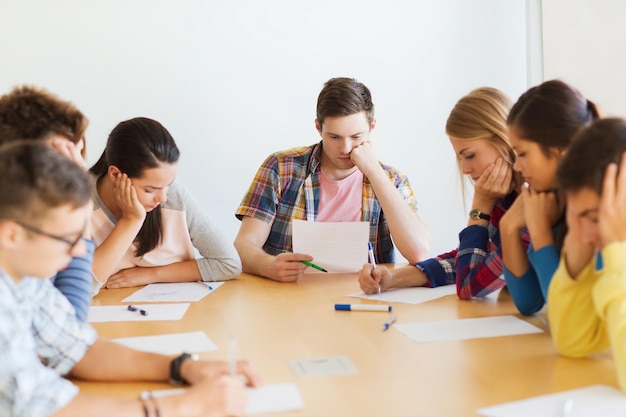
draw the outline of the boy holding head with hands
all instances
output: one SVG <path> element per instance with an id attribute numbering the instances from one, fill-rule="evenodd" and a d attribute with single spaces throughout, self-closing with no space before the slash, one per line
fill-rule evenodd
<path id="1" fill-rule="evenodd" d="M 76 164 L 46 144 L 39 142 L 17 142 L 0 147 L 0 351 L 4 354 L 0 364 L 0 413 L 3 417 L 82 416 L 134 416 L 138 417 L 179 416 L 227 416 L 244 414 L 246 399 L 243 382 L 229 376 L 227 363 L 191 360 L 188 354 L 177 358 L 136 351 L 115 343 L 99 338 L 91 326 L 78 320 L 68 300 L 53 286 L 48 278 L 86 250 L 83 234 L 92 210 L 91 200 L 93 188 L 89 175 Z M 182 394 L 146 401 L 138 399 L 112 398 L 80 393 L 78 388 L 62 377 L 67 374 L 79 379 L 106 381 L 167 381 L 172 379 L 193 385 Z M 259 385 L 259 379 L 248 363 L 238 363 L 238 370 L 247 377 L 251 385 Z"/>
<path id="2" fill-rule="evenodd" d="M 626 391 L 626 301 L 626 121 L 622 119 L 603 119 L 596 122 L 581 132 L 573 142 L 557 170 L 557 180 L 561 191 L 565 194 L 567 202 L 566 217 L 568 232 L 565 238 L 560 263 L 548 290 L 548 315 L 553 339 L 557 349 L 562 355 L 570 357 L 583 357 L 602 351 L 611 345 L 617 368 L 618 381 L 622 390 Z"/>

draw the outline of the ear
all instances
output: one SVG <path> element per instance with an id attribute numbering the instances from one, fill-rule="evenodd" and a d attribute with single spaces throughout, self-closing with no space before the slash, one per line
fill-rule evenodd
<path id="1" fill-rule="evenodd" d="M 315 118 L 315 125 L 316 129 L 320 135 L 321 137 L 322 133 L 322 126 L 317 118 L 316 120 Z"/>
<path id="2" fill-rule="evenodd" d="M 10 249 L 16 246 L 16 245 L 20 240 L 20 226 L 13 221 L 9 220 L 2 220 L 0 223 L 0 248 L 5 249 Z"/>
<path id="3" fill-rule="evenodd" d="M 374 118 L 372 118 L 372 121 L 370 125 L 370 131 L 373 131 L 376 125 L 376 119 Z"/>
<path id="4" fill-rule="evenodd" d="M 122 172 L 119 168 L 114 165 L 110 165 L 108 168 L 107 175 L 111 181 L 114 181 L 118 176 L 122 174 Z"/>

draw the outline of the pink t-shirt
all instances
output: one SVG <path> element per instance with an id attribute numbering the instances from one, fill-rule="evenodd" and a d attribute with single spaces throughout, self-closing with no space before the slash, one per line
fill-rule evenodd
<path id="1" fill-rule="evenodd" d="M 322 222 L 356 222 L 362 220 L 363 173 L 357 169 L 352 174 L 341 180 L 334 181 L 327 178 L 323 171 L 321 171 L 320 180 L 320 198 L 316 220 Z"/>

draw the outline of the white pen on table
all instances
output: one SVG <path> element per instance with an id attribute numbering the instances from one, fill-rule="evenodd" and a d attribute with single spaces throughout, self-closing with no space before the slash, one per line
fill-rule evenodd
<path id="1" fill-rule="evenodd" d="M 376 269 L 376 265 L 375 258 L 372 245 L 371 242 L 368 242 L 368 254 L 370 262 L 373 268 L 372 270 Z M 380 283 L 378 284 L 377 293 L 379 294 L 379 298 L 380 298 L 381 290 Z"/>
<path id="2" fill-rule="evenodd" d="M 396 321 L 397 317 L 395 315 L 393 316 L 392 316 L 383 324 L 382 329 L 384 331 L 388 330 L 389 327 Z"/>

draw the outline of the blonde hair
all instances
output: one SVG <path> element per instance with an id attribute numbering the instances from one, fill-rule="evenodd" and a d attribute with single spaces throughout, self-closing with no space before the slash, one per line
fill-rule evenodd
<path id="1" fill-rule="evenodd" d="M 454 139 L 471 141 L 478 140 L 485 140 L 493 146 L 500 154 L 503 160 L 513 166 L 515 159 L 515 153 L 509 141 L 507 131 L 507 118 L 513 103 L 507 95 L 497 89 L 489 87 L 481 87 L 473 90 L 458 101 L 450 113 L 446 123 L 446 134 Z M 459 160 L 458 165 L 463 194 L 465 195 L 465 184 Z M 519 174 L 515 173 L 513 180 L 515 185 L 519 184 Z"/>

